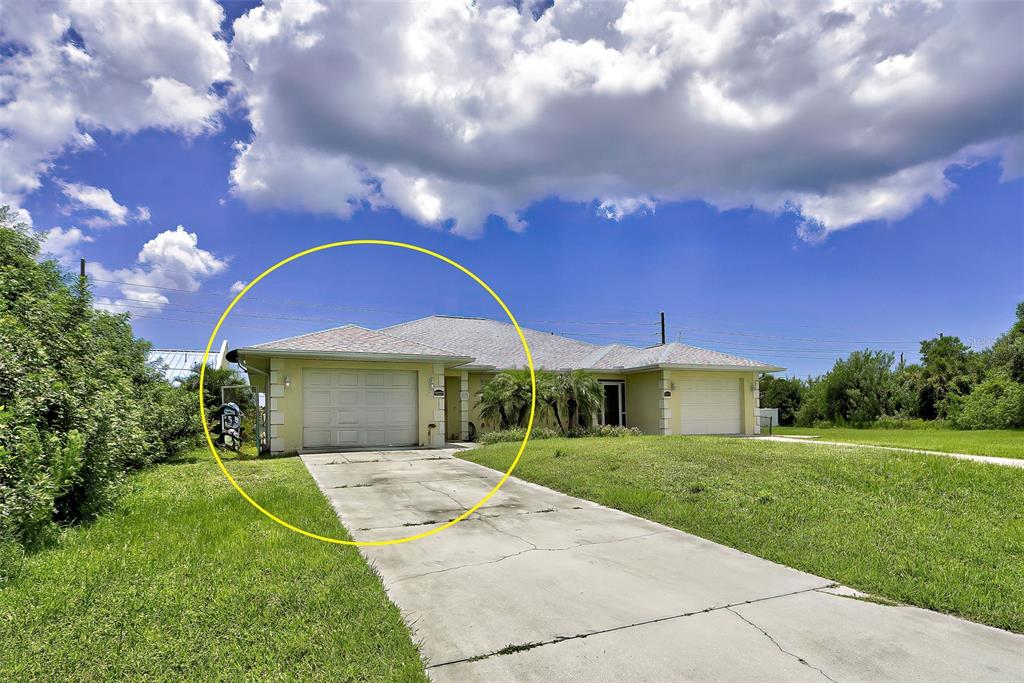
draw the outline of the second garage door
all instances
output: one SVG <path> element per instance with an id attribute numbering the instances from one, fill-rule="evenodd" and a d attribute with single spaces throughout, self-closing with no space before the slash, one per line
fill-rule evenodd
<path id="1" fill-rule="evenodd" d="M 683 380 L 680 394 L 681 434 L 733 434 L 742 433 L 741 380 L 735 379 L 709 377 L 688 379 Z"/>
<path id="2" fill-rule="evenodd" d="M 303 444 L 305 449 L 349 448 L 383 446 L 405 446 L 418 444 L 416 372 L 304 369 L 303 374 Z"/>

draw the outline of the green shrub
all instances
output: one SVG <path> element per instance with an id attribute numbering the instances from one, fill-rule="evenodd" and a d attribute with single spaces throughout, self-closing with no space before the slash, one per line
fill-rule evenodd
<path id="1" fill-rule="evenodd" d="M 800 407 L 804 391 L 804 384 L 798 379 L 781 378 L 766 374 L 759 379 L 760 399 L 760 406 L 767 408 L 778 408 L 779 425 L 793 425 Z"/>
<path id="2" fill-rule="evenodd" d="M 901 416 L 883 416 L 870 425 L 872 428 L 900 430 L 935 429 L 947 428 L 947 423 L 943 420 L 926 420 L 919 418 L 913 418 Z"/>
<path id="3" fill-rule="evenodd" d="M 15 221 L 9 207 L 0 207 L 0 452 L 0 547 L 16 543 L 24 549 L 47 544 L 55 535 L 56 525 L 90 518 L 109 506 L 128 471 L 165 459 L 196 434 L 200 421 L 187 416 L 196 410 L 188 393 L 172 388 L 146 363 L 150 344 L 134 337 L 126 315 L 114 315 L 93 309 L 91 294 L 84 279 L 63 272 L 53 260 L 39 261 L 40 237 Z"/>
<path id="4" fill-rule="evenodd" d="M 569 434 L 570 438 L 593 437 L 620 437 L 639 436 L 643 435 L 643 431 L 636 427 L 617 426 L 609 425 L 595 425 L 589 427 L 577 429 L 573 431 Z"/>
<path id="5" fill-rule="evenodd" d="M 616 437 L 639 436 L 643 435 L 643 431 L 636 427 L 615 426 L 607 425 L 599 425 L 575 429 L 568 433 L 568 438 L 601 437 Z M 479 442 L 484 445 L 505 442 L 517 442 L 522 440 L 526 429 L 510 429 L 508 430 L 498 430 L 485 433 L 480 437 Z M 557 431 L 544 427 L 535 427 L 532 432 L 531 439 L 546 439 L 564 436 Z"/>
<path id="6" fill-rule="evenodd" d="M 505 442 L 521 442 L 525 435 L 525 428 L 498 430 L 487 432 L 481 435 L 478 442 L 484 445 Z M 531 433 L 531 440 L 555 438 L 560 435 L 555 431 L 545 427 L 535 427 Z"/>
<path id="7" fill-rule="evenodd" d="M 1004 429 L 1024 427 L 1024 385 L 1014 381 L 1004 374 L 997 373 L 977 386 L 969 395 L 956 401 L 953 409 L 951 421 L 953 426 L 958 429 Z"/>

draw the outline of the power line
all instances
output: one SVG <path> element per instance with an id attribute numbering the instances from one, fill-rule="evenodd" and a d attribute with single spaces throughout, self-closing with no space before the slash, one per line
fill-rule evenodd
<path id="1" fill-rule="evenodd" d="M 686 330 L 696 330 L 716 334 L 722 334 L 732 336 L 753 337 L 767 339 L 777 339 L 789 341 L 819 342 L 826 343 L 852 343 L 875 344 L 919 344 L 919 340 L 866 340 L 846 339 L 791 337 L 792 336 L 757 334 L 717 330 L 705 328 L 686 326 Z"/>

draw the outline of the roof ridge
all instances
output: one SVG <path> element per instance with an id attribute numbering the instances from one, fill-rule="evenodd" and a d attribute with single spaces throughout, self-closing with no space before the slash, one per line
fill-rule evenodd
<path id="1" fill-rule="evenodd" d="M 388 338 L 406 343 L 410 343 L 428 350 L 454 356 L 462 355 L 449 350 L 422 343 L 416 340 L 400 336 L 385 332 L 381 329 L 361 328 Z M 361 327 L 354 325 L 354 327 Z"/>
<path id="2" fill-rule="evenodd" d="M 421 317 L 406 321 L 397 323 L 378 329 L 378 331 L 382 331 L 391 329 L 397 327 L 408 325 L 433 318 L 441 317 L 436 314 L 429 314 L 431 315 L 421 316 Z"/>
<path id="3" fill-rule="evenodd" d="M 602 346 L 599 346 L 587 356 L 583 360 L 581 364 L 584 368 L 592 368 L 605 357 L 615 348 L 621 344 L 614 343 Z"/>

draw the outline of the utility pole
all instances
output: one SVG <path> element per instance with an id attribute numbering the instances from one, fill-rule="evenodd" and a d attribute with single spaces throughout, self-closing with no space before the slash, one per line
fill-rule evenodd
<path id="1" fill-rule="evenodd" d="M 662 311 L 660 314 L 661 343 L 661 345 L 665 345 L 666 341 L 665 313 Z"/>
<path id="2" fill-rule="evenodd" d="M 86 275 L 86 262 L 85 258 L 81 258 L 80 261 L 80 277 L 84 278 Z"/>

